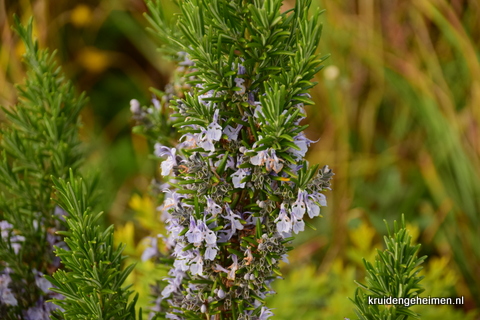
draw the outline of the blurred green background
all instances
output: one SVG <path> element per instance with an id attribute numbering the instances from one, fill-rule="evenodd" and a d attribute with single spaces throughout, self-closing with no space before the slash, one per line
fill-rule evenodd
<path id="1" fill-rule="evenodd" d="M 283 266 L 285 280 L 274 283 L 278 294 L 269 300 L 277 319 L 332 319 L 355 318 L 348 296 L 352 297 L 355 289 L 354 279 L 363 281 L 362 257 L 372 260 L 376 248 L 382 248 L 382 237 L 387 233 L 383 219 L 391 223 L 404 213 L 409 224 L 409 230 L 422 245 L 421 253 L 429 256 L 424 270 L 426 291 L 422 296 L 465 297 L 464 306 L 417 306 L 413 309 L 422 314 L 422 319 L 480 319 L 480 3 L 476 0 L 352 0 L 334 1 L 318 0 L 316 5 L 327 10 L 323 17 L 324 29 L 320 50 L 331 55 L 316 80 L 320 83 L 311 93 L 316 104 L 308 109 L 308 138 L 320 141 L 311 147 L 308 158 L 311 163 L 327 164 L 334 170 L 333 191 L 327 193 L 328 207 L 323 210 L 324 218 L 312 220 L 318 231 L 309 230 L 298 237 L 288 265 Z M 158 45 L 145 30 L 147 24 L 143 16 L 146 7 L 142 0 L 55 1 L 2 0 L 0 10 L 0 105 L 13 106 L 16 100 L 14 84 L 23 82 L 24 70 L 21 62 L 22 46 L 10 28 L 13 13 L 17 13 L 25 23 L 32 14 L 35 18 L 35 32 L 41 46 L 57 50 L 57 59 L 79 90 L 87 92 L 91 101 L 83 113 L 82 136 L 88 147 L 88 166 L 101 172 L 105 191 L 103 202 L 110 222 L 116 224 L 118 241 L 126 242 L 130 261 L 139 262 L 137 270 L 129 279 L 142 294 L 141 304 L 148 304 L 148 283 L 166 273 L 149 262 L 140 262 L 144 236 L 162 231 L 148 188 L 158 163 L 149 158 L 149 146 L 146 139 L 131 133 L 129 102 L 133 97 L 148 105 L 151 96 L 148 87 L 163 89 L 175 67 L 156 52 Z M 166 10 L 172 14 L 176 11 L 171 1 L 164 0 Z M 285 1 L 285 10 L 293 5 L 293 1 Z"/>

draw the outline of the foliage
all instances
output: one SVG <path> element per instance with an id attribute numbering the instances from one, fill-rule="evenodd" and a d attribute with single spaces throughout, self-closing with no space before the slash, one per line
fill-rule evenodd
<path id="1" fill-rule="evenodd" d="M 103 231 L 98 223 L 102 213 L 93 213 L 90 206 L 92 195 L 86 185 L 81 179 L 75 178 L 71 171 L 69 180 L 54 180 L 59 205 L 68 213 L 66 220 L 69 227 L 67 231 L 57 232 L 65 237 L 65 242 L 68 246 L 68 250 L 57 247 L 55 253 L 62 259 L 65 269 L 56 271 L 49 279 L 56 287 L 52 290 L 63 295 L 65 299 L 53 301 L 63 309 L 58 319 L 135 319 L 135 304 L 138 297 L 129 302 L 129 297 L 133 291 L 129 290 L 128 287 L 122 287 L 125 280 L 135 265 L 130 265 L 122 270 L 122 262 L 125 258 L 122 254 L 124 246 L 115 247 L 113 239 L 113 225 Z"/>
<path id="2" fill-rule="evenodd" d="M 26 83 L 18 88 L 20 100 L 14 109 L 3 109 L 9 123 L 2 126 L 2 160 L 0 164 L 0 187 L 2 191 L 0 205 L 0 294 L 0 314 L 10 319 L 46 319 L 57 308 L 47 300 L 61 297 L 50 290 L 51 284 L 42 276 L 52 273 L 60 267 L 60 260 L 53 255 L 53 245 L 61 247 L 65 245 L 62 240 L 55 232 L 66 227 L 62 217 L 64 213 L 51 199 L 53 195 L 53 186 L 51 176 L 64 177 L 69 167 L 76 172 L 82 160 L 82 156 L 78 137 L 79 113 L 85 102 L 85 96 L 76 97 L 70 81 L 65 80 L 54 60 L 54 55 L 45 50 L 39 50 L 37 43 L 32 40 L 32 21 L 24 28 L 16 17 L 15 29 L 26 46 L 25 62 L 28 69 Z"/>
<path id="3" fill-rule="evenodd" d="M 89 211 L 96 202 L 95 179 L 87 185 L 74 179 L 78 172 L 83 156 L 78 137 L 79 113 L 85 102 L 85 95 L 77 98 L 70 82 L 65 81 L 51 54 L 47 50 L 38 50 L 38 44 L 32 40 L 32 19 L 25 29 L 16 17 L 14 26 L 25 44 L 28 71 L 26 84 L 18 89 L 22 98 L 14 110 L 4 109 L 10 124 L 2 130 L 3 161 L 0 166 L 0 179 L 3 188 L 0 220 L 0 255 L 2 259 L 0 274 L 0 314 L 8 319 L 117 319 L 135 319 L 135 300 L 127 302 L 131 291 L 121 287 L 133 266 L 120 272 L 123 247 L 113 248 L 113 226 L 102 232 L 99 222 L 100 214 L 92 215 Z M 50 199 L 54 197 L 52 177 L 56 185 L 59 207 Z M 61 178 L 65 176 L 70 168 L 70 182 L 65 184 Z M 55 247 L 57 257 L 52 256 Z"/>
<path id="4" fill-rule="evenodd" d="M 309 99 L 308 90 L 316 84 L 309 81 L 321 68 L 322 59 L 316 53 L 321 30 L 318 11 L 310 18 L 306 17 L 311 1 L 300 0 L 294 9 L 281 13 L 281 1 L 254 1 L 248 4 L 241 1 L 187 1 L 178 3 L 181 12 L 175 25 L 170 25 L 165 21 L 160 2 L 150 2 L 150 22 L 166 46 L 164 50 L 177 60 L 184 84 L 178 94 L 167 99 L 171 92 L 159 93 L 162 100 L 153 99 L 154 107 L 141 108 L 138 101 L 132 100 L 131 107 L 134 117 L 142 126 L 137 129 L 155 139 L 155 156 L 167 158 L 161 164 L 161 175 L 169 178 L 170 188 L 160 187 L 167 194 L 161 209 L 167 224 L 168 239 L 164 240 L 174 259 L 161 259 L 172 264 L 166 284 L 156 302 L 156 317 L 166 316 L 177 319 L 206 319 L 266 319 L 272 315 L 263 300 L 271 292 L 270 284 L 279 273 L 279 260 L 285 259 L 292 236 L 305 229 L 305 212 L 311 218 L 319 215 L 321 206 L 326 206 L 325 191 L 333 174 L 328 168 L 309 167 L 303 158 L 312 141 L 305 137 L 300 121 L 305 118 L 304 105 L 314 103 Z M 169 131 L 171 127 L 178 129 L 179 141 L 168 141 L 169 148 L 158 141 L 158 128 Z M 151 257 L 159 257 L 156 241 L 149 250 Z M 169 119 L 166 111 L 168 106 L 174 110 Z"/>
<path id="5" fill-rule="evenodd" d="M 358 288 L 352 301 L 356 307 L 355 311 L 360 320 L 385 319 L 393 319 L 404 320 L 410 317 L 419 319 L 419 315 L 408 309 L 410 305 L 395 304 L 393 305 L 382 305 L 369 303 L 370 298 L 377 298 L 382 299 L 387 297 L 408 299 L 418 297 L 424 290 L 419 282 L 425 277 L 417 275 L 423 268 L 419 266 L 426 260 L 426 256 L 419 258 L 417 256 L 420 246 L 411 244 L 411 237 L 406 228 L 404 217 L 402 215 L 402 220 L 400 228 L 395 220 L 394 225 L 394 233 L 387 232 L 389 237 L 385 236 L 386 249 L 383 251 L 377 250 L 377 254 L 374 265 L 367 261 L 363 260 L 367 272 L 366 281 L 366 285 L 357 282 Z"/>
<path id="6" fill-rule="evenodd" d="M 320 312 L 322 319 L 328 320 L 343 319 L 355 319 L 354 309 L 350 307 L 347 297 L 352 295 L 357 287 L 355 280 L 365 275 L 365 270 L 362 260 L 356 253 L 361 253 L 369 261 L 373 261 L 378 248 L 380 244 L 375 237 L 375 230 L 370 226 L 368 221 L 362 220 L 357 226 L 352 223 L 358 219 L 350 218 L 348 231 L 349 249 L 350 254 L 345 258 L 338 258 L 327 265 L 323 265 L 319 269 L 310 261 L 310 257 L 300 258 L 300 250 L 307 251 L 308 242 L 293 252 L 290 260 L 293 260 L 291 264 L 282 266 L 282 270 L 286 276 L 283 281 L 275 282 L 273 286 L 277 294 L 268 298 L 267 302 L 272 308 L 276 314 L 275 319 L 282 320 L 286 319 L 299 320 L 316 320 Z M 445 257 L 430 257 L 424 263 L 424 268 L 418 275 L 424 277 L 422 284 L 425 290 L 420 296 L 424 297 L 459 297 L 459 293 L 455 290 L 462 275 L 451 266 L 455 263 L 451 258 Z M 416 305 L 409 308 L 420 315 L 422 320 L 447 319 L 476 319 L 477 313 L 473 311 L 467 312 L 453 305 Z M 418 228 L 407 225 L 407 229 L 412 238 L 412 243 L 417 242 Z M 364 238 L 366 241 L 357 241 Z M 299 253 L 296 257 L 294 253 Z"/>
<path id="7" fill-rule="evenodd" d="M 324 159 L 330 163 L 343 163 L 337 167 L 332 166 L 337 175 L 346 179 L 336 179 L 335 192 L 329 207 L 357 210 L 368 216 L 378 233 L 385 233 L 383 219 L 395 220 L 400 212 L 405 212 L 407 221 L 420 227 L 424 253 L 453 256 L 456 263 L 449 268 L 456 268 L 463 274 L 458 284 L 459 294 L 466 297 L 465 309 L 480 307 L 480 275 L 475 271 L 480 262 L 480 251 L 476 244 L 479 232 L 478 213 L 480 194 L 480 158 L 478 104 L 479 36 L 479 9 L 475 0 L 464 1 L 460 7 L 451 1 L 424 1 L 368 3 L 343 1 L 319 1 L 329 14 L 325 16 L 325 28 L 335 32 L 326 32 L 322 40 L 325 47 L 332 55 L 316 91 L 316 102 L 327 107 L 316 111 L 312 121 L 323 133 L 322 144 L 331 148 L 320 148 L 311 154 L 311 160 Z M 341 213 L 328 227 L 332 230 L 331 247 L 325 256 L 344 251 L 345 245 L 341 238 L 347 215 Z"/>

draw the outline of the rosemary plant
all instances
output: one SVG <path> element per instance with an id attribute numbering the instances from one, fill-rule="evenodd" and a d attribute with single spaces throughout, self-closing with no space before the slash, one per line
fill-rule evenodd
<path id="1" fill-rule="evenodd" d="M 315 84 L 311 80 L 322 67 L 323 58 L 316 54 L 320 37 L 319 10 L 309 15 L 311 0 L 298 0 L 291 10 L 282 10 L 282 0 L 227 1 L 223 0 L 187 0 L 178 2 L 180 13 L 173 25 L 165 19 L 160 2 L 148 2 L 150 14 L 147 18 L 153 26 L 153 31 L 165 44 L 164 51 L 179 64 L 177 81 L 163 94 L 159 92 L 160 100 L 154 99 L 152 108 L 141 107 L 138 101 L 132 100 L 131 107 L 134 117 L 142 125 L 139 129 L 155 139 L 155 155 L 164 159 L 161 165 L 161 174 L 169 183 L 161 187 L 166 196 L 160 209 L 167 224 L 168 235 L 163 238 L 172 258 L 160 260 L 171 264 L 169 276 L 160 290 L 151 317 L 177 319 L 268 319 L 273 313 L 263 302 L 266 295 L 272 293 L 271 282 L 280 275 L 279 262 L 286 259 L 294 235 L 304 230 L 309 218 L 320 216 L 320 206 L 326 206 L 325 190 L 329 189 L 332 172 L 328 167 L 309 166 L 304 157 L 312 141 L 303 133 L 307 126 L 300 123 L 306 116 L 304 106 L 312 104 L 308 92 Z M 171 126 L 177 130 L 173 137 L 179 137 L 178 141 L 164 136 L 159 139 L 155 133 L 169 134 Z M 155 240 L 144 257 L 159 256 Z M 173 111 L 169 119 L 163 113 L 169 106 Z"/>
<path id="2" fill-rule="evenodd" d="M 37 42 L 32 41 L 32 19 L 25 28 L 15 16 L 15 28 L 26 47 L 25 60 L 28 71 L 25 85 L 18 87 L 20 99 L 16 107 L 10 110 L 3 108 L 9 123 L 2 126 L 2 160 L 0 164 L 0 271 L 0 319 L 46 320 L 54 319 L 135 319 L 135 299 L 128 301 L 131 291 L 121 285 L 134 266 L 121 271 L 122 247 L 113 248 L 113 226 L 103 231 L 99 225 L 100 214 L 91 215 L 90 211 L 96 199 L 95 178 L 88 185 L 77 178 L 83 156 L 77 130 L 80 125 L 79 114 L 86 101 L 85 96 L 76 97 L 72 84 L 65 80 L 52 55 L 46 50 L 39 50 Z M 67 177 L 69 169 L 70 180 L 67 184 L 61 179 Z M 58 194 L 54 195 L 54 181 Z"/>
<path id="3" fill-rule="evenodd" d="M 427 256 L 417 257 L 420 248 L 420 244 L 415 245 L 411 244 L 411 238 L 405 226 L 405 221 L 402 214 L 402 221 L 400 226 L 394 221 L 394 232 L 392 235 L 387 223 L 388 234 L 385 238 L 386 249 L 383 252 L 378 250 L 374 265 L 364 259 L 363 261 L 367 272 L 366 279 L 366 285 L 356 282 L 359 287 L 356 291 L 354 299 L 350 299 L 355 305 L 355 312 L 360 320 L 405 320 L 409 318 L 419 319 L 419 314 L 407 309 L 412 305 L 411 300 L 419 296 L 424 290 L 419 282 L 425 277 L 419 276 L 419 272 L 424 268 L 420 266 L 424 261 Z M 389 305 L 380 305 L 382 300 L 389 297 L 394 298 L 403 298 L 403 304 Z M 377 301 L 377 303 L 371 303 Z"/>
<path id="4" fill-rule="evenodd" d="M 123 246 L 115 248 L 113 241 L 113 224 L 105 230 L 100 229 L 99 220 L 102 213 L 93 213 L 91 208 L 92 188 L 87 186 L 81 179 L 75 177 L 71 171 L 69 180 L 54 180 L 57 192 L 59 205 L 69 214 L 66 220 L 69 226 L 68 231 L 57 232 L 64 236 L 68 249 L 56 247 L 56 254 L 61 258 L 65 268 L 57 271 L 49 279 L 56 287 L 51 290 L 65 296 L 63 300 L 53 300 L 56 304 L 62 307 L 63 311 L 59 313 L 58 319 L 103 319 L 108 320 L 135 319 L 135 305 L 138 295 L 129 301 L 132 291 L 122 285 L 125 280 L 135 265 L 130 265 L 122 271 L 122 261 L 126 257 L 122 256 Z M 141 320 L 141 309 L 139 315 Z"/>
<path id="5" fill-rule="evenodd" d="M 43 320 L 56 313 L 57 307 L 47 300 L 53 298 L 62 299 L 62 296 L 50 290 L 52 284 L 43 276 L 51 274 L 60 267 L 60 259 L 53 254 L 53 246 L 64 247 L 65 243 L 56 231 L 65 227 L 62 215 L 66 213 L 51 201 L 53 186 L 50 176 L 65 177 L 69 168 L 76 172 L 82 160 L 80 145 L 78 137 L 79 113 L 86 101 L 84 95 L 76 96 L 70 82 L 64 80 L 60 70 L 55 64 L 54 55 L 45 50 L 39 50 L 37 43 L 32 40 L 32 20 L 25 28 L 15 16 L 15 29 L 25 45 L 24 60 L 28 71 L 25 84 L 18 87 L 19 100 L 16 106 L 10 109 L 3 108 L 8 122 L 2 124 L 1 137 L 2 158 L 0 164 L 0 319 L 20 319 Z"/>

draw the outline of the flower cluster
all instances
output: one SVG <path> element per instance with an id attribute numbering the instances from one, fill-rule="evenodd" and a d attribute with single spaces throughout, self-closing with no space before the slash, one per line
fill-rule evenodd
<path id="1" fill-rule="evenodd" d="M 58 309 L 63 310 L 62 308 L 47 300 L 58 299 L 62 300 L 64 297 L 60 294 L 54 292 L 49 289 L 55 287 L 48 280 L 44 278 L 44 274 L 36 269 L 33 269 L 33 273 L 35 277 L 35 282 L 36 286 L 40 289 L 43 294 L 37 301 L 33 307 L 31 307 L 24 312 L 26 320 L 49 320 L 51 315 L 53 311 Z"/>
<path id="2" fill-rule="evenodd" d="M 162 119 L 171 132 L 169 140 L 150 135 L 155 145 L 154 154 L 161 159 L 161 175 L 168 183 L 162 185 L 163 203 L 159 208 L 168 234 L 162 238 L 171 255 L 171 268 L 152 310 L 151 318 L 166 316 L 170 319 L 268 319 L 273 313 L 264 305 L 264 298 L 272 292 L 270 284 L 280 274 L 279 261 L 286 260 L 292 235 L 303 231 L 309 219 L 319 216 L 321 207 L 326 205 L 325 190 L 329 189 L 333 174 L 327 166 L 319 170 L 317 166 L 310 167 L 304 157 L 312 141 L 305 136 L 301 121 L 306 117 L 305 104 L 312 104 L 308 91 L 314 84 L 309 81 L 320 68 L 321 60 L 314 54 L 319 38 L 318 12 L 310 21 L 305 14 L 310 2 L 299 0 L 292 14 L 280 12 L 281 1 L 259 2 L 244 7 L 236 2 L 223 3 L 221 8 L 212 0 L 201 8 L 194 0 L 179 3 L 182 14 L 178 22 L 180 35 L 165 26 L 159 6 L 149 4 L 155 18 L 151 20 L 156 30 L 173 32 L 161 37 L 177 49 L 178 73 L 187 86 L 177 86 L 177 94 L 166 93 L 170 100 L 160 99 L 158 110 L 165 111 L 156 119 Z M 159 257 L 156 238 L 143 257 Z M 154 108 L 140 108 L 137 100 L 131 100 L 134 117 Z M 152 123 L 155 127 L 155 117 L 148 116 L 140 124 Z M 229 31 L 218 27 L 227 21 L 231 25 Z M 228 45 L 213 39 L 227 39 Z M 191 17 L 203 16 L 201 23 Z M 178 141 L 172 144 L 172 136 Z"/>
<path id="3" fill-rule="evenodd" d="M 46 302 L 51 299 L 63 299 L 63 296 L 50 290 L 53 286 L 48 280 L 44 278 L 45 274 L 37 269 L 32 268 L 29 274 L 17 274 L 20 272 L 24 272 L 17 263 L 10 265 L 6 260 L 0 264 L 2 268 L 0 271 L 0 314 L 7 314 L 13 310 L 12 307 L 20 307 L 22 318 L 28 320 L 49 320 L 53 310 L 62 309 L 51 302 Z M 27 239 L 14 229 L 14 226 L 7 221 L 0 221 L 0 248 L 2 251 L 2 255 L 9 254 L 13 257 L 21 258 L 27 255 L 27 250 L 23 245 Z M 60 266 L 60 259 L 53 256 L 54 246 L 62 247 L 66 246 L 60 236 L 54 235 L 58 227 L 52 227 L 45 231 L 45 223 L 40 223 L 35 219 L 33 225 L 34 230 L 46 236 L 45 239 L 46 244 L 43 263 L 47 265 L 45 269 L 50 270 L 57 270 Z M 29 296 L 37 297 L 33 302 L 24 299 Z M 60 210 L 57 206 L 56 211 L 60 215 Z"/>

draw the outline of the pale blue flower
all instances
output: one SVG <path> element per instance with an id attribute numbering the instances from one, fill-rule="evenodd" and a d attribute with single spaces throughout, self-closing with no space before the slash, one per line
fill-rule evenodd
<path id="1" fill-rule="evenodd" d="M 242 168 L 233 173 L 232 176 L 232 182 L 234 186 L 234 188 L 244 188 L 246 183 L 247 182 L 240 182 L 248 175 L 249 171 L 247 169 L 243 168 Z"/>
<path id="2" fill-rule="evenodd" d="M 207 196 L 206 195 L 207 205 L 207 209 L 206 207 L 205 213 L 210 214 L 214 217 L 215 217 L 222 212 L 222 207 L 216 203 L 215 202 L 211 197 Z"/>
<path id="3" fill-rule="evenodd" d="M 156 110 L 160 110 L 161 109 L 161 105 L 159 100 L 154 96 L 153 96 L 151 101 L 152 101 L 153 104 Z"/>
<path id="4" fill-rule="evenodd" d="M 194 60 L 193 62 L 190 58 L 190 56 L 187 52 L 181 51 L 177 53 L 180 59 L 182 59 L 179 63 L 180 66 L 193 66 L 195 65 Z"/>
<path id="5" fill-rule="evenodd" d="M 207 151 L 211 151 L 211 152 L 215 151 L 214 142 L 220 140 L 222 135 L 222 127 L 218 123 L 218 119 L 219 109 L 217 109 L 214 114 L 212 122 L 208 126 L 206 130 L 204 128 L 198 138 L 197 145 Z"/>
<path id="6" fill-rule="evenodd" d="M 11 282 L 10 274 L 6 273 L 4 274 L 0 274 L 0 302 L 3 304 L 11 306 L 17 306 L 18 302 L 13 293 L 9 287 L 9 285 Z"/>
<path id="7" fill-rule="evenodd" d="M 194 258 L 194 254 L 193 254 L 192 250 L 188 250 L 184 251 L 184 249 L 186 245 L 181 242 L 177 242 L 177 243 L 171 256 L 175 256 L 176 258 L 174 262 L 174 269 L 182 271 L 187 271 L 189 268 L 190 261 Z"/>
<path id="8" fill-rule="evenodd" d="M 294 217 L 299 220 L 303 218 L 304 213 L 307 212 L 310 218 L 316 217 L 320 214 L 320 210 L 319 206 L 327 206 L 326 199 L 324 194 L 316 192 L 313 194 L 309 194 L 305 191 L 299 190 L 298 196 L 296 201 L 292 206 L 291 212 Z"/>
<path id="9" fill-rule="evenodd" d="M 187 238 L 189 243 L 191 243 L 195 245 L 195 246 L 199 246 L 203 240 L 204 238 L 204 234 L 195 221 L 195 220 L 192 215 L 190 218 L 190 224 L 189 229 L 185 235 Z"/>
<path id="10" fill-rule="evenodd" d="M 193 148 L 196 147 L 199 140 L 199 134 L 185 133 L 180 139 L 180 141 L 182 141 L 178 146 L 179 149 L 189 148 Z"/>
<path id="11" fill-rule="evenodd" d="M 228 139 L 226 140 L 231 141 L 237 141 L 239 132 L 243 126 L 244 125 L 238 124 L 236 128 L 231 127 L 233 126 L 227 125 L 223 131 L 223 133 L 227 135 Z"/>
<path id="12" fill-rule="evenodd" d="M 206 134 L 207 134 L 206 130 L 203 131 L 198 143 L 198 146 L 204 149 L 205 151 L 214 152 L 215 150 L 214 144 L 212 140 L 208 139 Z"/>
<path id="13" fill-rule="evenodd" d="M 226 203 L 225 207 L 227 215 L 223 216 L 229 222 L 225 225 L 230 226 L 230 230 L 226 232 L 227 234 L 227 238 L 228 240 L 235 234 L 237 230 L 242 230 L 245 228 L 244 227 L 240 220 L 241 218 L 240 216 L 234 213 L 233 212 L 228 205 Z"/>
<path id="14" fill-rule="evenodd" d="M 189 270 L 190 257 L 188 258 L 184 258 L 181 256 L 176 258 L 173 265 L 175 269 L 180 270 L 185 272 L 185 271 Z"/>
<path id="15" fill-rule="evenodd" d="M 285 207 L 284 203 L 282 203 L 279 215 L 275 220 L 276 224 L 277 230 L 280 234 L 284 233 L 288 233 L 291 232 L 292 228 L 292 222 L 290 218 L 288 216 Z"/>
<path id="16" fill-rule="evenodd" d="M 223 272 L 227 274 L 229 273 L 229 270 L 228 270 L 222 266 L 218 264 L 217 263 L 213 269 L 216 272 Z"/>
<path id="17" fill-rule="evenodd" d="M 229 168 L 233 170 L 236 168 L 235 163 L 235 161 L 233 157 L 231 156 L 229 156 L 227 160 L 226 168 Z"/>
<path id="18" fill-rule="evenodd" d="M 215 245 L 207 244 L 206 249 L 204 256 L 206 260 L 209 260 L 214 261 L 218 252 L 218 247 Z"/>
<path id="19" fill-rule="evenodd" d="M 50 320 L 50 313 L 45 310 L 40 306 L 36 306 L 30 308 L 26 311 L 25 320 Z"/>
<path id="20" fill-rule="evenodd" d="M 299 115 L 300 113 L 300 117 L 296 119 L 293 123 L 296 125 L 299 125 L 302 120 L 306 118 L 306 113 L 303 102 L 294 106 L 295 107 L 300 110 Z"/>
<path id="21" fill-rule="evenodd" d="M 261 116 L 265 117 L 262 110 L 262 105 L 260 101 L 255 101 L 253 104 L 254 108 L 255 106 L 254 112 L 254 116 L 255 118 L 259 118 Z"/>
<path id="22" fill-rule="evenodd" d="M 246 88 L 243 83 L 245 82 L 245 79 L 241 78 L 236 78 L 234 79 L 236 86 L 241 90 L 235 92 L 236 94 L 241 95 L 245 94 L 246 90 Z"/>
<path id="23" fill-rule="evenodd" d="M 211 107 L 212 103 L 211 101 L 205 99 L 212 98 L 214 95 L 214 91 L 212 90 L 209 91 L 203 94 L 198 95 L 198 101 L 206 106 Z M 201 89 L 203 88 L 203 86 L 199 84 L 196 86 Z"/>
<path id="24" fill-rule="evenodd" d="M 166 156 L 168 158 L 161 163 L 162 173 L 161 171 L 162 176 L 167 176 L 171 174 L 172 172 L 173 167 L 177 165 L 176 156 L 176 149 L 174 148 L 169 148 L 158 143 L 156 143 L 155 146 L 155 152 L 154 152 L 157 157 L 161 157 Z"/>
<path id="25" fill-rule="evenodd" d="M 319 205 L 322 206 L 327 206 L 326 197 L 324 194 L 317 192 L 313 193 L 315 194 L 309 194 L 306 201 L 307 205 L 307 211 L 310 218 L 317 217 L 320 213 L 320 209 Z"/>
<path id="26" fill-rule="evenodd" d="M 239 63 L 238 66 L 238 75 L 242 75 L 246 74 L 246 69 L 243 65 Z"/>
<path id="27" fill-rule="evenodd" d="M 167 211 L 171 209 L 178 209 L 181 202 L 180 199 L 184 197 L 184 196 L 176 192 L 169 189 L 164 189 L 163 191 L 166 195 L 165 194 L 165 199 L 163 205 L 157 208 L 161 211 L 162 211 L 162 215 L 166 215 L 161 217 L 163 221 L 167 220 L 170 216 Z"/>
<path id="28" fill-rule="evenodd" d="M 57 205 L 54 209 L 54 216 L 58 218 L 62 221 L 65 221 L 65 217 L 69 215 L 68 214 L 64 209 Z"/>
<path id="29" fill-rule="evenodd" d="M 173 272 L 169 272 L 173 277 L 168 278 L 164 279 L 167 280 L 169 284 L 163 289 L 161 295 L 164 297 L 162 298 L 166 298 L 171 295 L 170 294 L 179 290 L 181 286 L 182 281 L 184 277 L 184 272 L 180 272 L 177 270 L 173 269 L 172 268 Z"/>
<path id="30" fill-rule="evenodd" d="M 183 229 L 178 220 L 179 219 L 173 218 L 171 218 L 167 220 L 166 228 L 169 235 L 171 237 L 175 239 L 178 239 L 180 233 Z"/>
<path id="31" fill-rule="evenodd" d="M 143 261 L 149 260 L 150 259 L 156 256 L 158 256 L 159 252 L 158 247 L 158 238 L 156 237 L 147 237 L 148 240 L 150 240 L 150 242 L 149 244 L 142 254 L 141 259 Z"/>
<path id="32" fill-rule="evenodd" d="M 40 272 L 35 269 L 32 270 L 32 271 L 35 275 L 35 282 L 38 288 L 39 287 L 44 293 L 48 293 L 51 291 L 48 289 L 54 286 L 48 280 L 43 277 L 45 275 L 41 272 Z"/>
<path id="33" fill-rule="evenodd" d="M 59 309 L 64 311 L 56 305 L 51 302 L 46 302 L 44 297 L 40 297 L 35 306 L 32 307 L 23 312 L 24 317 L 22 318 L 25 320 L 50 320 L 50 316 L 53 310 Z M 52 294 L 52 298 L 62 299 L 63 296 L 56 294 Z"/>
<path id="34" fill-rule="evenodd" d="M 3 220 L 1 221 L 0 222 L 0 234 L 1 238 L 5 240 L 8 238 L 9 234 L 9 232 L 13 229 L 13 225 L 8 222 L 9 221 Z"/>
<path id="35" fill-rule="evenodd" d="M 278 158 L 274 149 L 270 149 L 270 150 L 265 160 L 266 164 L 266 168 L 267 172 L 269 172 L 273 170 L 274 172 L 278 173 L 282 170 L 283 166 L 282 161 L 283 163 L 283 160 Z"/>
<path id="36" fill-rule="evenodd" d="M 192 274 L 193 275 L 203 275 L 203 259 L 202 255 L 198 252 L 197 253 L 195 256 L 191 261 L 190 267 L 190 271 Z"/>
<path id="37" fill-rule="evenodd" d="M 207 137 L 213 141 L 218 141 L 221 139 L 222 131 L 222 127 L 218 124 L 219 110 L 220 109 L 216 109 L 213 116 L 213 120 L 209 125 L 207 128 Z"/>
<path id="38" fill-rule="evenodd" d="M 182 319 L 178 316 L 172 313 L 166 313 L 166 319 L 180 320 Z"/>
<path id="39" fill-rule="evenodd" d="M 16 255 L 17 254 L 18 254 L 22 246 L 22 244 L 21 243 L 25 241 L 25 237 L 20 235 L 15 235 L 10 237 L 11 245 Z"/>
<path id="40" fill-rule="evenodd" d="M 203 229 L 207 229 L 204 232 L 204 237 L 206 244 L 211 245 L 215 245 L 217 242 L 217 237 L 214 231 L 210 229 L 203 223 Z"/>
<path id="41" fill-rule="evenodd" d="M 297 234 L 302 231 L 304 231 L 305 225 L 304 221 L 302 220 L 293 219 L 293 231 L 296 235 Z"/>
<path id="42" fill-rule="evenodd" d="M 250 158 L 251 165 L 252 164 L 258 166 L 262 166 L 264 165 L 266 160 L 267 160 L 268 155 L 266 150 L 261 150 L 254 156 Z"/>
<path id="43" fill-rule="evenodd" d="M 251 247 L 249 247 L 245 250 L 244 255 L 245 255 L 244 260 L 246 261 L 245 264 L 246 265 L 250 265 L 250 264 L 253 260 L 254 258 L 251 251 Z"/>
<path id="44" fill-rule="evenodd" d="M 309 199 L 308 201 L 307 199 L 307 208 L 308 216 L 311 218 L 318 216 L 319 216 L 320 212 L 320 207 L 313 201 Z"/>
<path id="45" fill-rule="evenodd" d="M 303 217 L 306 211 L 305 197 L 304 195 L 306 192 L 299 190 L 298 196 L 296 201 L 293 204 L 291 208 L 291 212 L 293 220 L 294 219 L 299 220 L 303 219 Z"/>
<path id="46" fill-rule="evenodd" d="M 272 311 L 266 307 L 262 307 L 261 310 L 260 314 L 258 318 L 258 320 L 266 320 L 270 318 L 270 317 L 274 315 Z"/>
<path id="47" fill-rule="evenodd" d="M 301 132 L 296 136 L 294 138 L 294 143 L 301 149 L 299 150 L 294 149 L 289 147 L 288 151 L 295 157 L 293 158 L 299 159 L 303 158 L 306 154 L 311 143 L 314 143 L 318 141 L 314 141 L 307 138 L 303 132 Z"/>
<path id="48" fill-rule="evenodd" d="M 227 279 L 230 280 L 235 280 L 235 276 L 236 272 L 237 271 L 239 267 L 238 262 L 238 257 L 234 254 L 232 254 L 231 257 L 233 261 L 232 265 L 227 268 L 231 270 L 228 272 Z"/>
<path id="49" fill-rule="evenodd" d="M 130 102 L 130 110 L 132 113 L 132 114 L 136 115 L 141 113 L 141 109 L 139 101 L 135 99 L 132 99 Z"/>

